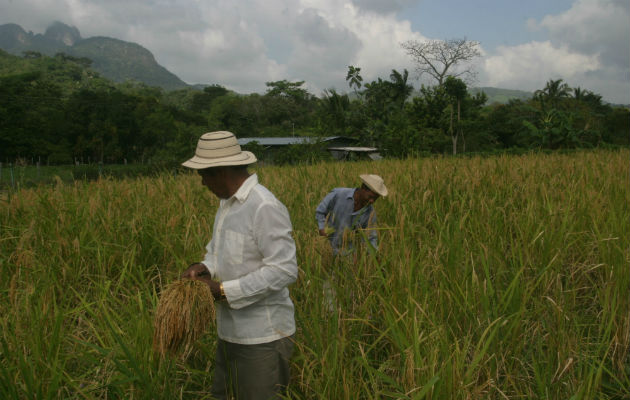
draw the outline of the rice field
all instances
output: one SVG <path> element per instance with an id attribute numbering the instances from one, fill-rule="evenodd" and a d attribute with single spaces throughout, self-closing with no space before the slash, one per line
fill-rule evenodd
<path id="1" fill-rule="evenodd" d="M 298 328 L 288 399 L 628 399 L 630 390 L 630 217 L 629 150 L 559 154 L 459 158 L 445 157 L 382 161 L 377 163 L 327 163 L 310 166 L 253 168 L 259 178 L 290 210 L 298 252 L 299 279 L 291 288 Z M 0 207 L 0 399 L 208 399 L 216 338 L 213 328 L 199 340 L 187 359 L 162 357 L 153 351 L 153 323 L 161 291 L 191 263 L 202 259 L 218 202 L 194 174 L 130 180 L 66 183 L 3 193 Z M 377 173 L 385 179 L 391 195 L 376 202 L 380 225 L 379 252 L 362 251 L 355 259 L 333 260 L 325 238 L 318 236 L 313 211 L 322 197 L 333 187 L 359 185 L 359 173 Z M 324 294 L 328 281 L 337 295 L 332 311 Z"/>

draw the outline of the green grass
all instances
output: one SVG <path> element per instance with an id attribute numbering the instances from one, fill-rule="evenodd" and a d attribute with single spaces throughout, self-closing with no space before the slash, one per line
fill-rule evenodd
<path id="1" fill-rule="evenodd" d="M 624 399 L 630 390 L 630 307 L 628 150 L 514 156 L 388 160 L 377 163 L 327 163 L 310 166 L 256 168 L 259 178 L 290 209 L 298 251 L 299 279 L 291 288 L 298 328 L 289 398 L 300 399 Z M 121 180 L 106 179 L 5 192 L 0 199 L 0 399 L 105 398 L 146 399 L 209 398 L 215 334 L 204 336 L 189 361 L 162 360 L 152 352 L 152 322 L 159 291 L 189 264 L 202 258 L 218 203 L 194 174 Z M 380 223 L 380 252 L 363 252 L 355 259 L 332 262 L 327 242 L 318 236 L 313 211 L 322 197 L 334 186 L 357 186 L 359 173 L 379 173 L 387 182 L 391 195 L 376 202 Z M 329 313 L 323 293 L 326 280 L 337 290 L 336 312 Z"/>

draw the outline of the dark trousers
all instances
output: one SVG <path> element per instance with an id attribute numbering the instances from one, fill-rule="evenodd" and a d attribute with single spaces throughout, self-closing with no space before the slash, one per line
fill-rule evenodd
<path id="1" fill-rule="evenodd" d="M 212 383 L 211 393 L 213 397 L 218 400 L 228 399 L 228 394 L 232 393 L 237 400 L 262 400 L 279 399 L 284 392 L 289 382 L 289 375 L 290 369 L 289 362 L 293 349 L 293 337 L 286 337 L 272 342 L 253 345 L 246 345 L 231 343 L 218 339 Z"/>

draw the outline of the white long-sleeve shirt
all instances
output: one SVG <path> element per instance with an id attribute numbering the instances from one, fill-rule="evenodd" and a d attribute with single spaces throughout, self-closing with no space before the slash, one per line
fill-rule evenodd
<path id="1" fill-rule="evenodd" d="M 252 174 L 231 198 L 222 200 L 215 216 L 212 239 L 206 247 L 207 253 L 202 263 L 208 268 L 212 278 L 222 282 L 227 301 L 216 302 L 216 312 L 218 336 L 225 341 L 241 344 L 258 344 L 272 341 L 295 334 L 294 307 L 289 295 L 288 286 L 297 279 L 296 246 L 291 235 L 292 229 L 288 209 L 267 189 L 258 183 L 257 175 Z"/>

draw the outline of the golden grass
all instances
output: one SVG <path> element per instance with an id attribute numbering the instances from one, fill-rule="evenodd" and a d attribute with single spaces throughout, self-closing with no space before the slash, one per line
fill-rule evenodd
<path id="1" fill-rule="evenodd" d="M 154 319 L 153 349 L 162 356 L 181 354 L 184 359 L 191 353 L 195 342 L 209 329 L 214 320 L 215 312 L 213 298 L 209 287 L 201 281 L 185 279 L 170 283 L 164 289 L 161 295 Z"/>

